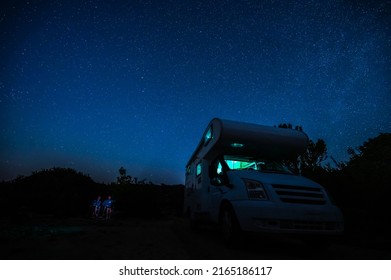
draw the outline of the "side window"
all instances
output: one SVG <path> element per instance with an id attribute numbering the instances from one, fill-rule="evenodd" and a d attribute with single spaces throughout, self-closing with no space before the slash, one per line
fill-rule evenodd
<path id="1" fill-rule="evenodd" d="M 223 173 L 222 166 L 219 160 L 217 167 L 217 175 L 221 175 Z"/>
<path id="2" fill-rule="evenodd" d="M 217 177 L 221 177 L 223 174 L 223 167 L 220 161 L 220 160 L 217 159 L 211 163 L 209 170 L 209 177 L 212 179 Z"/>
<path id="3" fill-rule="evenodd" d="M 204 138 L 204 146 L 205 146 L 209 143 L 212 138 L 213 140 L 213 126 L 210 126 L 206 132 Z"/>
<path id="4" fill-rule="evenodd" d="M 211 180 L 211 185 L 217 186 L 221 186 L 225 184 L 227 182 L 227 178 L 223 170 L 223 164 L 222 164 L 220 159 L 215 159 L 210 166 L 209 172 L 209 176 Z"/>
<path id="5" fill-rule="evenodd" d="M 198 178 L 199 174 L 200 176 L 202 172 L 202 167 L 201 162 L 199 162 L 196 167 L 196 175 Z"/>
<path id="6" fill-rule="evenodd" d="M 186 175 L 189 175 L 191 172 L 191 165 L 188 165 L 186 168 Z"/>

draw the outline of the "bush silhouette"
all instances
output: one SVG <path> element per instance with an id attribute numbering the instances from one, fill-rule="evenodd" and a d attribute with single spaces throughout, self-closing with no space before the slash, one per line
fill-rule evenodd
<path id="1" fill-rule="evenodd" d="M 0 196 L 0 215 L 12 217 L 17 217 L 35 214 L 48 215 L 53 215 L 59 218 L 63 218 L 77 216 L 88 216 L 90 204 L 98 195 L 105 197 L 112 195 L 114 202 L 114 211 L 122 216 L 137 217 L 151 217 L 158 218 L 170 215 L 180 215 L 182 211 L 183 199 L 183 186 L 179 185 L 175 186 L 160 186 L 149 184 L 133 184 L 122 182 L 119 184 L 99 184 L 93 181 L 89 176 L 68 168 L 54 168 L 35 172 L 31 176 L 23 177 L 21 176 L 10 182 L 2 182 L 1 185 L 4 195 Z"/>
<path id="2" fill-rule="evenodd" d="M 6 190 L 8 199 L 3 199 L 2 204 L 5 209 L 2 210 L 3 215 L 17 215 L 21 212 L 54 215 L 58 217 L 67 217 L 79 215 L 84 212 L 90 198 L 100 186 L 97 184 L 88 176 L 69 168 L 51 168 L 53 169 L 42 170 L 38 172 L 34 172 L 31 176 L 18 178 L 13 181 L 3 184 Z"/>

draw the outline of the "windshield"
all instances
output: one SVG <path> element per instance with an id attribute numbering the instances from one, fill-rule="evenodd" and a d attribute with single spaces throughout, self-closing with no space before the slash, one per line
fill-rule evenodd
<path id="1" fill-rule="evenodd" d="M 232 156 L 224 156 L 224 160 L 227 164 L 230 170 L 254 170 L 262 172 L 271 173 L 276 173 L 293 174 L 295 173 L 291 170 L 281 162 L 277 161 L 262 159 L 248 157 Z"/>

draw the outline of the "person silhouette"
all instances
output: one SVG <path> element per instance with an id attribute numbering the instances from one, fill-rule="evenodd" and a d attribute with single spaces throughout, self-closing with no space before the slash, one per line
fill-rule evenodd
<path id="1" fill-rule="evenodd" d="M 107 199 L 103 202 L 103 209 L 106 220 L 111 218 L 112 208 L 113 201 L 112 200 L 110 194 Z"/>
<path id="2" fill-rule="evenodd" d="M 94 217 L 98 217 L 99 215 L 100 210 L 101 206 L 101 196 L 98 196 L 96 200 L 93 201 L 91 207 L 92 205 L 93 210 L 92 211 L 92 216 Z"/>

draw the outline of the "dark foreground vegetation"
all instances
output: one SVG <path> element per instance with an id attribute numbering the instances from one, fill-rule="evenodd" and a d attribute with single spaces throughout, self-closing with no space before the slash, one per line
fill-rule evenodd
<path id="1" fill-rule="evenodd" d="M 183 204 L 183 185 L 164 185 L 142 184 L 118 183 L 104 184 L 96 183 L 88 176 L 69 168 L 52 168 L 52 169 L 35 172 L 30 176 L 26 177 L 18 177 L 15 181 L 1 183 L 2 196 L 0 196 L 0 216 L 11 217 L 17 220 L 23 220 L 35 215 L 52 215 L 56 218 L 87 217 L 91 214 L 91 202 L 99 196 L 106 197 L 109 195 L 114 199 L 114 211 L 115 215 L 123 217 L 160 218 L 169 215 L 181 215 Z"/>
<path id="2" fill-rule="evenodd" d="M 339 163 L 335 168 L 318 166 L 312 169 L 303 171 L 303 175 L 309 177 L 323 185 L 331 195 L 335 202 L 342 209 L 345 219 L 346 233 L 373 236 L 383 235 L 384 236 L 391 236 L 391 205 L 390 201 L 391 193 L 391 134 L 387 133 L 366 141 L 365 143 L 356 149 L 349 149 L 350 159 L 347 163 Z"/>
<path id="3" fill-rule="evenodd" d="M 107 184 L 96 183 L 88 176 L 72 169 L 56 168 L 36 172 L 26 177 L 21 176 L 12 181 L 0 183 L 1 192 L 0 201 L 0 216 L 2 227 L 0 231 L 0 242 L 3 244 L 1 258 L 54 259 L 70 258 L 75 259 L 114 259 L 207 258 L 262 258 L 287 259 L 304 258 L 332 259 L 345 258 L 352 259 L 391 258 L 391 134 L 387 133 L 368 140 L 356 149 L 349 149 L 350 159 L 345 163 L 322 164 L 327 155 L 325 143 L 320 140 L 310 143 L 307 153 L 290 165 L 299 168 L 302 174 L 320 183 L 328 190 L 335 202 L 341 209 L 345 217 L 346 229 L 342 243 L 337 244 L 332 255 L 308 255 L 301 253 L 295 255 L 289 250 L 278 253 L 270 247 L 270 254 L 259 255 L 252 246 L 244 246 L 240 252 L 224 249 L 218 233 L 213 228 L 196 233 L 191 231 L 182 215 L 184 185 L 159 185 L 140 183 L 127 176 L 124 168 L 120 168 L 120 175 L 115 183 Z M 108 221 L 91 218 L 90 203 L 99 195 L 106 198 L 110 194 L 115 201 L 112 219 Z M 71 250 L 53 249 L 60 240 L 64 249 L 71 244 L 78 245 Z M 101 243 L 108 247 L 95 249 Z M 337 247 L 350 242 L 350 247 Z M 212 244 L 217 247 L 208 251 Z M 47 244 L 52 249 L 42 248 Z M 261 245 L 263 252 L 268 249 Z M 68 240 L 60 238 L 67 235 Z M 110 247 L 117 248 L 114 252 Z"/>

